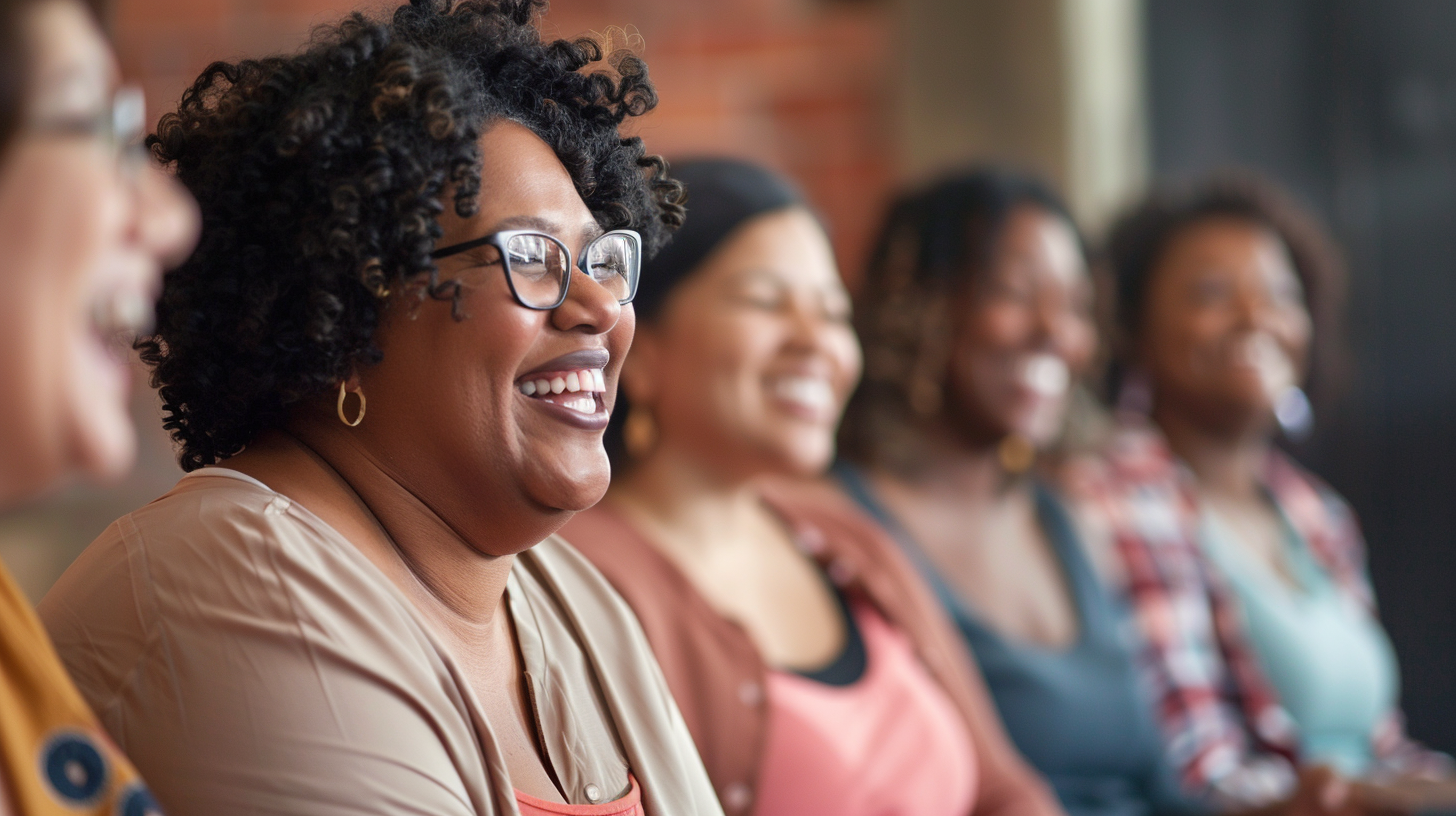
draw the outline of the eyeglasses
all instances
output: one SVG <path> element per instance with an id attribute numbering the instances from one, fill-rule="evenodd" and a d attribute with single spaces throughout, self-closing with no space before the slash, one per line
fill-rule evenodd
<path id="1" fill-rule="evenodd" d="M 37 133 L 97 138 L 103 140 L 115 150 L 120 164 L 125 170 L 131 170 L 142 164 L 146 155 L 143 138 L 146 128 L 146 106 L 143 91 L 137 86 L 122 86 L 115 90 L 110 105 L 88 115 L 56 117 L 33 125 L 30 130 Z"/>
<path id="2" fill-rule="evenodd" d="M 529 309 L 547 311 L 555 309 L 566 301 L 573 265 L 570 251 L 561 241 L 545 233 L 526 230 L 505 230 L 476 239 L 438 249 L 430 257 L 439 259 L 487 245 L 497 248 L 513 296 L 519 304 Z M 630 230 L 614 230 L 597 237 L 586 246 L 576 267 L 614 296 L 621 305 L 632 301 L 637 288 L 641 266 L 641 238 L 637 232 Z"/>

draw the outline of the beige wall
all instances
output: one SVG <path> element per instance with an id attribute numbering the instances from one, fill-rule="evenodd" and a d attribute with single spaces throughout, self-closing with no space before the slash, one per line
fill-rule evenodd
<path id="1" fill-rule="evenodd" d="M 1109 212 L 1125 204 L 1145 183 L 1147 162 L 1141 67 L 1141 0 L 900 0 L 899 27 L 904 58 L 900 74 L 899 157 L 905 178 L 920 180 L 952 167 L 988 160 L 1006 162 L 1043 175 L 1064 192 L 1078 217 L 1093 233 L 1105 225 Z"/>

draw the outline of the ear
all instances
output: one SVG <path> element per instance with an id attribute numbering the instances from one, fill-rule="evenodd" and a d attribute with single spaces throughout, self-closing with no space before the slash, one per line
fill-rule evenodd
<path id="1" fill-rule="evenodd" d="M 661 340 L 650 327 L 639 324 L 632 345 L 631 350 L 623 365 L 619 387 L 633 404 L 649 407 L 655 404 L 659 392 L 660 380 L 658 374 L 661 356 Z"/>

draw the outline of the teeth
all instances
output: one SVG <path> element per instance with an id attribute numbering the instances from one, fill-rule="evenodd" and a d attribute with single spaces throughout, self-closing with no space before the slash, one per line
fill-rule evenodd
<path id="1" fill-rule="evenodd" d="M 1024 381 L 1033 391 L 1048 396 L 1058 396 L 1066 391 L 1070 381 L 1070 373 L 1064 361 L 1055 355 L 1047 354 L 1037 354 L 1023 364 L 1021 375 Z"/>
<path id="2" fill-rule="evenodd" d="M 816 410 L 825 410 L 833 407 L 834 399 L 833 391 L 825 380 L 815 377 L 786 377 L 775 381 L 772 387 L 773 393 L 781 399 L 801 404 Z"/>
<path id="3" fill-rule="evenodd" d="M 595 413 L 596 409 L 596 402 L 593 397 L 587 396 L 568 400 L 559 404 L 576 411 L 588 414 Z"/>
<path id="4" fill-rule="evenodd" d="M 522 381 L 518 387 L 522 394 L 529 396 L 545 396 L 564 393 L 597 392 L 606 392 L 604 375 L 600 369 L 583 369 L 545 378 Z"/>

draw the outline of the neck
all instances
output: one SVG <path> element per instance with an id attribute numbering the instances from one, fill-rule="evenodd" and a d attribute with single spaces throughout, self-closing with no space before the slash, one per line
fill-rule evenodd
<path id="1" fill-rule="evenodd" d="M 608 500 L 651 533 L 650 538 L 660 546 L 692 548 L 701 551 L 740 542 L 764 522 L 767 512 L 760 501 L 751 477 L 736 477 L 705 467 L 696 458 L 674 450 L 664 444 L 647 459 L 637 464 L 621 478 L 614 481 L 608 493 Z"/>
<path id="2" fill-rule="evenodd" d="M 418 603 L 444 624 L 458 631 L 489 626 L 501 605 L 514 555 L 490 555 L 483 541 L 476 541 L 460 526 L 452 523 L 432 505 L 426 492 L 413 490 L 409 482 L 349 433 L 348 429 L 329 418 L 312 421 L 305 417 L 291 425 L 288 432 L 294 443 L 307 451 L 321 466 L 331 471 L 361 509 L 374 519 L 408 572 L 406 584 Z"/>
<path id="3" fill-rule="evenodd" d="M 914 472 L 895 475 L 899 480 L 915 486 L 919 491 L 982 503 L 995 503 L 1009 499 L 1026 490 L 1029 482 L 1024 475 L 1008 473 L 1001 463 L 999 448 L 1005 438 L 990 434 L 975 436 L 954 429 L 939 421 L 925 431 L 924 458 Z"/>
<path id="4" fill-rule="evenodd" d="M 1262 469 L 1271 447 L 1269 430 L 1261 423 L 1248 423 L 1240 427 L 1226 429 L 1208 427 L 1183 413 L 1155 404 L 1152 417 L 1167 439 L 1171 449 L 1195 474 L 1201 491 L 1217 497 L 1238 500 L 1257 499 Z"/>

